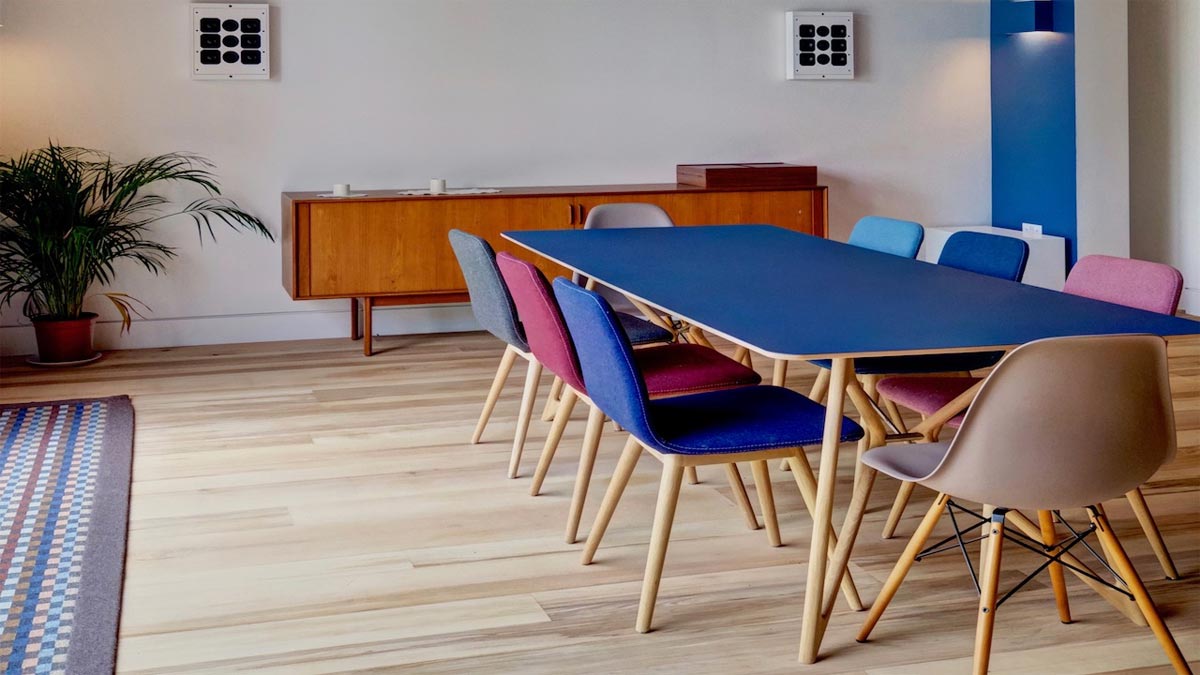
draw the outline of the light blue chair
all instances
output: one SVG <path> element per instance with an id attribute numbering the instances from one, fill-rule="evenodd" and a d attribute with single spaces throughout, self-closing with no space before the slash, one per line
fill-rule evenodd
<path id="1" fill-rule="evenodd" d="M 924 229 L 920 224 L 915 222 L 878 216 L 867 216 L 857 222 L 847 243 L 854 246 L 911 259 L 915 259 L 923 241 Z"/>

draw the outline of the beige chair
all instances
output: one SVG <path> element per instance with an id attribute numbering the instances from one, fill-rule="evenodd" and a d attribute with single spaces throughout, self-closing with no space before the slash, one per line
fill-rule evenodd
<path id="1" fill-rule="evenodd" d="M 1050 567 L 1061 618 L 1067 601 L 1060 571 L 1068 569 L 1126 612 L 1131 600 L 1149 625 L 1178 673 L 1190 673 L 1187 663 L 1111 527 L 1100 504 L 1134 490 L 1174 456 L 1176 442 L 1164 340 L 1154 336 L 1128 335 L 1041 340 L 1022 346 L 1006 357 L 986 380 L 953 441 L 877 448 L 863 455 L 864 465 L 898 479 L 915 482 L 939 493 L 886 582 L 857 638 L 865 642 L 915 561 L 945 548 L 954 539 L 965 554 L 962 535 L 986 523 L 974 660 L 974 673 L 987 673 L 995 611 L 1023 582 L 1001 597 L 998 592 L 1002 547 L 1014 543 L 1049 559 L 1035 574 Z M 955 534 L 923 551 L 927 540 L 944 512 L 971 513 L 958 504 L 959 499 L 997 506 L 988 517 L 975 514 L 975 520 Z M 1069 550 L 1093 532 L 1098 536 L 1104 556 L 1099 561 L 1119 578 L 1114 586 L 1094 573 Z M 1058 510 L 1085 507 L 1091 524 L 1059 541 L 1054 518 L 1070 527 Z M 1017 509 L 1036 511 L 1040 524 L 1030 520 Z"/>

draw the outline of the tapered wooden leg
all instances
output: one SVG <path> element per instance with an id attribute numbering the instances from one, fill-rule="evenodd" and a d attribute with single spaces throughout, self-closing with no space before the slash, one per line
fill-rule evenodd
<path id="1" fill-rule="evenodd" d="M 750 353 L 748 348 L 739 345 L 735 350 L 733 357 L 734 360 L 745 365 Z"/>
<path id="2" fill-rule="evenodd" d="M 542 421 L 550 421 L 554 419 L 557 406 L 560 400 L 564 383 L 560 377 L 555 376 L 552 382 L 550 391 L 545 405 L 541 414 Z"/>
<path id="3" fill-rule="evenodd" d="M 750 501 L 741 475 L 736 463 L 727 463 L 725 467 L 733 498 L 738 505 L 746 521 L 747 527 L 752 530 L 756 530 L 760 528 L 757 518 Z"/>
<path id="4" fill-rule="evenodd" d="M 772 381 L 772 385 L 781 387 L 786 386 L 786 381 L 788 366 L 788 361 L 781 359 L 776 359 L 774 363 Z"/>
<path id="5" fill-rule="evenodd" d="M 1089 515 L 1105 548 L 1112 556 L 1114 565 L 1132 594 L 1138 606 L 1177 673 L 1190 673 L 1191 671 L 1176 641 L 1158 612 L 1141 579 L 1106 518 L 1097 508 L 1093 507 L 1089 509 Z"/>
<path id="6" fill-rule="evenodd" d="M 815 402 L 822 403 L 827 394 L 829 382 L 830 372 L 827 368 L 819 368 L 817 375 L 808 397 Z M 781 463 L 781 469 L 787 471 L 791 470 L 788 460 L 784 459 Z"/>
<path id="7" fill-rule="evenodd" d="M 519 472 L 519 465 L 531 418 L 542 369 L 541 363 L 531 359 L 528 365 L 522 400 L 520 407 L 508 473 L 509 479 L 516 478 Z"/>
<path id="8" fill-rule="evenodd" d="M 642 445 L 632 435 L 627 442 L 609 485 L 588 537 L 582 556 L 582 564 L 587 565 L 591 563 L 624 490 L 643 451 Z"/>
<path id="9" fill-rule="evenodd" d="M 882 538 L 889 539 L 893 537 L 896 529 L 903 516 L 904 512 L 916 485 L 912 482 L 902 481 L 883 529 Z"/>
<path id="10" fill-rule="evenodd" d="M 836 474 L 847 378 L 853 376 L 853 359 L 833 359 L 828 402 L 826 410 L 820 465 L 817 474 L 818 486 L 815 508 L 812 515 L 814 521 L 804 597 L 803 619 L 799 657 L 801 663 L 815 663 L 819 648 L 825 575 L 828 566 L 827 549 L 829 543 L 836 484 Z"/>
<path id="11" fill-rule="evenodd" d="M 576 542 L 580 523 L 588 491 L 603 428 L 604 415 L 597 406 L 591 405 L 582 446 L 578 470 L 570 508 L 566 532 L 566 542 L 571 545 Z"/>
<path id="12" fill-rule="evenodd" d="M 794 479 L 801 494 L 807 510 L 810 515 L 816 511 L 816 501 L 817 485 L 815 476 L 802 449 L 798 447 L 793 457 L 787 460 L 790 464 Z M 851 574 L 847 573 L 840 583 L 840 587 L 847 601 L 848 606 L 855 611 L 860 611 L 864 608 Z M 831 557 L 835 553 L 837 542 L 837 537 L 831 525 L 827 550 Z"/>
<path id="13" fill-rule="evenodd" d="M 1072 622 L 1069 606 L 1069 601 L 1066 587 L 1064 569 L 1060 563 L 1051 563 L 1048 569 L 1056 601 L 1059 618 L 1062 623 L 1067 624 Z M 1048 546 L 1052 546 L 1057 543 L 1057 534 L 1053 514 L 1049 511 L 1038 511 L 1039 524 L 1042 534 L 1042 541 Z"/>
<path id="14" fill-rule="evenodd" d="M 993 513 L 991 521 L 988 526 L 989 536 L 984 542 L 985 553 L 979 581 L 981 589 L 973 664 L 973 675 L 987 675 L 989 664 L 998 592 L 998 585 L 1002 555 L 1005 518 L 1003 510 L 998 510 Z"/>
<path id="15" fill-rule="evenodd" d="M 359 313 L 359 302 L 358 298 L 350 298 L 350 337 L 353 342 L 362 338 L 362 336 Z"/>
<path id="16" fill-rule="evenodd" d="M 373 353 L 373 311 L 374 301 L 372 297 L 368 297 L 364 299 L 365 303 L 363 315 L 363 321 L 364 327 L 363 338 L 364 342 L 363 346 L 364 356 L 371 356 Z"/>
<path id="17" fill-rule="evenodd" d="M 683 469 L 674 456 L 667 456 L 664 461 L 653 528 L 637 618 L 636 629 L 639 633 L 649 632 L 665 560 L 683 475 Z"/>
<path id="18" fill-rule="evenodd" d="M 913 564 L 945 511 L 948 495 L 939 494 L 916 530 L 873 604 L 866 620 L 855 639 L 859 642 L 865 642 L 892 600 Z"/>
<path id="19" fill-rule="evenodd" d="M 992 524 L 990 520 L 995 509 L 995 505 L 985 504 L 981 504 L 981 513 L 984 517 L 990 519 L 980 527 L 980 537 L 987 537 L 992 528 Z M 987 539 L 981 540 L 980 557 L 978 568 L 982 571 L 988 554 Z"/>
<path id="20" fill-rule="evenodd" d="M 471 440 L 471 444 L 477 444 L 480 440 L 483 432 L 489 420 L 501 392 L 519 354 L 513 346 L 507 346 L 501 360 Z"/>
<path id="21" fill-rule="evenodd" d="M 561 402 L 557 407 L 553 422 L 542 451 L 531 486 L 531 496 L 537 496 L 540 492 L 541 488 L 568 422 L 578 399 L 578 395 L 573 388 L 568 388 L 563 392 Z"/>
<path id="22" fill-rule="evenodd" d="M 685 472 L 685 474 L 687 481 L 690 485 L 697 485 L 700 481 L 698 475 L 696 466 L 687 466 Z"/>
<path id="23" fill-rule="evenodd" d="M 900 433 L 907 433 L 907 428 L 902 415 L 896 403 L 888 398 L 883 398 L 882 403 L 889 419 Z"/>
<path id="24" fill-rule="evenodd" d="M 1128 500 L 1162 568 L 1165 575 L 1168 579 L 1178 579 L 1179 575 L 1160 531 L 1140 488 L 1136 488 L 1125 495 Z"/>
<path id="25" fill-rule="evenodd" d="M 773 492 L 767 461 L 751 461 L 752 470 L 763 516 L 771 546 L 778 547 L 782 545 Z"/>

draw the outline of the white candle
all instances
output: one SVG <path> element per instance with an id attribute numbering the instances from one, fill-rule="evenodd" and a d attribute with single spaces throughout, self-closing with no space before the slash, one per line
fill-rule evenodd
<path id="1" fill-rule="evenodd" d="M 344 197 L 349 196 L 350 192 L 350 184 L 335 184 L 333 188 L 333 195 L 340 197 Z"/>
<path id="2" fill-rule="evenodd" d="M 446 179 L 430 179 L 430 194 L 444 194 L 446 191 Z"/>

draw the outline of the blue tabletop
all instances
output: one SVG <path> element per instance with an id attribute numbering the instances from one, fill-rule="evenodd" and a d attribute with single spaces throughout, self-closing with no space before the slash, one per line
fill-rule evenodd
<path id="1" fill-rule="evenodd" d="M 759 225 L 717 226 L 604 230 L 525 231 L 504 233 L 505 238 L 703 328 L 775 358 L 807 358 L 982 350 L 988 348 L 1012 347 L 1040 338 L 1091 334 L 1146 333 L 1168 336 L 1200 334 L 1200 322 L 1161 315 L 863 249 L 771 226 Z"/>

